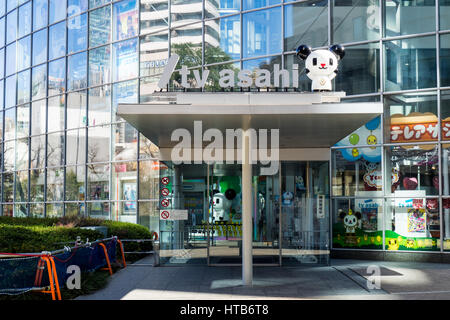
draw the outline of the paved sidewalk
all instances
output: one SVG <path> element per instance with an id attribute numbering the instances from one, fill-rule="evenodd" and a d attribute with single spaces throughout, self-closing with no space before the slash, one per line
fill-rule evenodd
<path id="1" fill-rule="evenodd" d="M 417 299 L 450 299 L 450 264 L 347 260 L 332 260 L 332 265 L 324 267 L 311 266 L 291 267 L 254 267 L 254 287 L 245 287 L 241 285 L 241 267 L 214 267 L 187 265 L 166 267 L 130 266 L 115 273 L 107 287 L 91 295 L 78 297 L 79 300 L 174 300 L 178 299 L 197 300 L 272 299 Z M 366 268 L 372 265 L 380 267 L 381 273 L 381 290 L 368 290 Z M 149 256 L 138 263 L 152 263 L 153 259 Z"/>

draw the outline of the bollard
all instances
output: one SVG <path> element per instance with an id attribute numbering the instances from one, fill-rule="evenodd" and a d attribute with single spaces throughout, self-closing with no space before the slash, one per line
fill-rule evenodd
<path id="1" fill-rule="evenodd" d="M 160 257 L 159 253 L 160 249 L 160 244 L 158 240 L 153 242 L 153 247 L 154 261 L 154 265 L 155 267 L 160 265 Z"/>

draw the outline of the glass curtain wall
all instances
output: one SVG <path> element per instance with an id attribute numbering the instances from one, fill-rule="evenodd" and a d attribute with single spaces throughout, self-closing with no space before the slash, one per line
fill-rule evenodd
<path id="1" fill-rule="evenodd" d="M 385 117 L 365 126 L 333 147 L 332 198 L 333 225 L 342 230 L 340 238 L 333 241 L 336 248 L 355 248 L 359 238 L 362 248 L 385 249 L 391 248 L 440 251 L 450 249 L 446 240 L 450 235 L 450 200 L 448 169 L 448 153 L 450 142 L 450 2 L 445 0 L 403 1 L 357 0 L 285 0 L 257 1 L 235 0 L 0 0 L 0 95 L 1 201 L 2 215 L 35 216 L 89 215 L 104 218 L 141 223 L 157 231 L 159 213 L 157 184 L 160 167 L 157 147 L 114 114 L 118 103 L 136 103 L 149 101 L 170 54 L 177 52 L 182 58 L 180 64 L 209 70 L 211 79 L 216 80 L 223 69 L 251 69 L 299 66 L 299 90 L 311 90 L 305 75 L 303 62 L 295 58 L 295 48 L 302 43 L 319 49 L 340 42 L 347 49 L 334 88 L 347 91 L 347 101 L 382 101 L 385 105 Z M 350 210 L 361 213 L 356 238 L 347 239 L 344 221 Z M 419 229 L 412 233 L 404 233 L 400 216 L 415 216 L 408 220 Z M 168 87 L 178 91 L 181 79 L 175 73 Z M 410 199 L 416 199 L 413 213 L 400 209 Z M 206 84 L 205 90 L 217 90 L 214 80 Z M 363 201 L 373 199 L 372 209 Z"/>

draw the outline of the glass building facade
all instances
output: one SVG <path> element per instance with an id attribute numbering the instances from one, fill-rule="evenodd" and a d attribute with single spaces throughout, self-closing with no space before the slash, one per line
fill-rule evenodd
<path id="1" fill-rule="evenodd" d="M 338 42 L 346 47 L 346 54 L 334 83 L 335 90 L 347 92 L 346 102 L 384 102 L 384 116 L 374 120 L 339 142 L 331 150 L 331 200 L 332 248 L 339 249 L 442 251 L 450 250 L 450 39 L 450 1 L 444 0 L 308 0 L 304 1 L 258 0 L 0 0 L 0 81 L 1 213 L 8 216 L 58 216 L 81 215 L 139 223 L 157 231 L 159 222 L 159 174 L 161 167 L 156 146 L 116 114 L 118 103 L 143 103 L 151 101 L 161 73 L 171 53 L 180 54 L 179 66 L 208 69 L 213 79 L 224 68 L 273 70 L 275 63 L 288 70 L 295 64 L 300 64 L 299 90 L 309 91 L 310 86 L 303 65 L 296 57 L 295 50 L 301 43 L 322 49 Z M 347 237 L 342 215 L 350 210 L 361 213 L 357 237 Z M 174 74 L 168 90 L 177 90 L 180 80 Z M 217 80 L 205 85 L 204 91 L 217 91 Z"/>

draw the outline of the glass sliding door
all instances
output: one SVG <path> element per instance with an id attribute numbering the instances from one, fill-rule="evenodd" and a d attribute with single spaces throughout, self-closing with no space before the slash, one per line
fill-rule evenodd
<path id="1" fill-rule="evenodd" d="M 329 167 L 328 162 L 283 162 L 281 169 L 281 207 L 282 265 L 311 264 L 328 264 L 329 258 L 329 233 L 328 229 L 329 223 Z"/>

